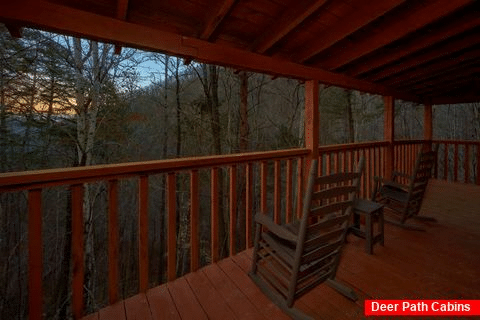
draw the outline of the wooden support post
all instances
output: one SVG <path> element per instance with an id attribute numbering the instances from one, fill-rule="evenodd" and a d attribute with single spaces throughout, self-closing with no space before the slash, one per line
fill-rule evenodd
<path id="1" fill-rule="evenodd" d="M 431 150 L 432 146 L 433 129 L 432 122 L 433 117 L 432 104 L 425 104 L 424 107 L 424 139 L 426 140 L 425 147 L 428 151 Z"/>
<path id="2" fill-rule="evenodd" d="M 311 161 L 318 158 L 319 136 L 319 117 L 318 106 L 319 90 L 318 81 L 314 80 L 310 80 L 305 82 L 305 147 L 311 151 L 307 157 L 305 174 L 308 174 L 311 165 Z"/>
<path id="3" fill-rule="evenodd" d="M 391 96 L 385 96 L 384 99 L 385 110 L 384 113 L 384 140 L 388 142 L 388 145 L 386 150 L 385 165 L 385 173 L 386 177 L 390 178 L 392 174 L 394 166 L 394 131 L 395 133 L 394 126 L 394 111 L 395 113 L 394 98 Z"/>

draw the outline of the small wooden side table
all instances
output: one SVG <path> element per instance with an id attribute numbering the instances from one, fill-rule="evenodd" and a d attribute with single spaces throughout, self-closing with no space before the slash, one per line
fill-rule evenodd
<path id="1" fill-rule="evenodd" d="M 368 254 L 373 254 L 373 248 L 374 244 L 379 243 L 384 247 L 384 219 L 383 204 L 364 199 L 358 199 L 353 211 L 354 219 L 353 226 L 349 228 L 351 232 L 360 237 L 366 239 L 365 249 Z M 360 219 L 361 215 L 365 217 L 365 225 L 364 229 L 361 228 Z M 378 229 L 377 233 L 374 236 L 374 222 L 378 223 L 377 229 Z"/>

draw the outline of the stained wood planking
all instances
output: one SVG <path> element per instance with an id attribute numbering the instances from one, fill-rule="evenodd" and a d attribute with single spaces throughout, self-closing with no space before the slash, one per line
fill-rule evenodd
<path id="1" fill-rule="evenodd" d="M 116 303 L 105 308 L 100 310 L 99 313 L 99 319 L 104 320 L 126 320 L 124 301 L 120 301 Z"/>
<path id="2" fill-rule="evenodd" d="M 238 266 L 235 262 L 238 258 L 238 256 L 233 256 L 232 259 L 221 260 L 218 264 L 222 270 L 240 290 L 255 306 L 265 316 L 277 319 L 291 319 L 284 314 L 281 310 L 266 297 L 248 276 L 246 272 Z"/>
<path id="3" fill-rule="evenodd" d="M 219 266 L 215 264 L 203 269 L 203 271 L 214 287 L 224 298 L 229 306 L 232 310 L 236 318 L 241 319 L 267 319 L 262 315 L 260 314 L 258 309 L 252 304 L 222 270 Z"/>
<path id="4" fill-rule="evenodd" d="M 153 320 L 148 300 L 144 292 L 137 295 L 129 298 L 124 301 L 126 319 L 131 320 Z"/>
<path id="5" fill-rule="evenodd" d="M 176 280 L 167 284 L 168 289 L 175 303 L 178 307 L 177 309 L 182 319 L 196 319 L 200 320 L 204 319 L 208 319 L 206 314 L 199 302 L 192 291 L 192 290 L 185 278 L 180 278 Z"/>
<path id="6" fill-rule="evenodd" d="M 227 304 L 223 297 L 217 292 L 204 273 L 200 269 L 199 271 L 192 273 L 186 275 L 185 277 L 193 291 L 197 299 L 201 304 L 209 319 L 216 319 L 220 320 L 225 319 L 235 319 L 232 311 Z"/>
<path id="7" fill-rule="evenodd" d="M 99 320 L 99 313 L 97 312 L 95 313 L 93 313 L 86 316 L 81 319 L 83 320 Z"/>
<path id="8" fill-rule="evenodd" d="M 163 286 L 156 287 L 147 291 L 146 295 L 151 309 L 151 313 L 154 320 L 158 320 L 171 319 L 176 320 L 181 318 L 166 285 L 161 285 Z"/>

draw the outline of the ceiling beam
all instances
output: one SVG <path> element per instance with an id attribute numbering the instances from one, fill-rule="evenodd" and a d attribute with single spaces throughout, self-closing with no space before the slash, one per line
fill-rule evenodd
<path id="1" fill-rule="evenodd" d="M 405 81 L 411 81 L 416 82 L 418 78 L 428 76 L 437 71 L 446 69 L 460 65 L 468 61 L 473 60 L 477 61 L 480 56 L 480 49 L 475 49 L 462 54 L 456 57 L 451 57 L 451 58 L 436 62 L 419 69 L 411 72 L 407 72 L 400 75 L 384 82 L 381 82 L 387 85 L 395 85 L 400 84 Z"/>
<path id="2" fill-rule="evenodd" d="M 300 63 L 304 62 L 325 50 L 344 38 L 358 30 L 377 18 L 401 4 L 405 2 L 405 0 L 386 0 L 372 2 L 364 1 L 361 7 L 352 12 L 338 21 L 335 25 L 331 26 L 326 30 L 315 36 L 317 39 L 321 39 L 321 41 L 317 41 L 306 47 L 295 57 Z"/>
<path id="3" fill-rule="evenodd" d="M 7 29 L 9 33 L 12 38 L 17 39 L 22 38 L 22 29 L 19 25 L 15 24 L 5 24 L 5 26 Z"/>
<path id="4" fill-rule="evenodd" d="M 418 93 L 418 94 L 422 94 L 440 89 L 446 84 L 449 83 L 459 82 L 467 79 L 471 79 L 473 74 L 478 74 L 480 71 L 480 67 L 474 67 L 467 65 L 466 67 L 455 69 L 454 75 L 450 72 L 437 77 L 435 77 L 429 80 L 423 81 L 419 83 L 413 84 L 407 87 L 409 91 L 414 91 Z"/>
<path id="5" fill-rule="evenodd" d="M 480 96 L 479 94 L 471 93 L 473 94 L 466 95 L 464 94 L 460 96 L 462 97 L 456 96 L 450 96 L 432 97 L 430 100 L 431 103 L 435 105 L 448 104 L 470 103 L 478 103 L 480 100 Z"/>
<path id="6" fill-rule="evenodd" d="M 118 43 L 142 49 L 161 52 L 188 58 L 193 58 L 198 61 L 252 71 L 299 79 L 316 80 L 323 83 L 380 95 L 391 95 L 404 100 L 419 102 L 419 97 L 403 92 L 397 91 L 383 85 L 373 83 L 312 67 L 306 66 L 286 60 L 282 60 L 206 41 L 131 23 L 41 0 L 19 0 L 17 1 L 0 2 L 0 21 L 7 22 L 18 22 L 24 25 L 111 43 Z"/>
<path id="7" fill-rule="evenodd" d="M 449 76 L 458 72 L 458 70 L 463 70 L 467 68 L 473 68 L 478 66 L 478 63 L 476 59 L 469 59 L 456 64 L 452 65 L 446 68 L 437 68 L 428 73 L 423 74 L 415 78 L 411 78 L 403 80 L 396 88 L 400 90 L 410 91 L 410 88 L 414 85 L 427 81 L 431 81 L 436 79 L 440 77 Z"/>
<path id="8" fill-rule="evenodd" d="M 419 29 L 435 21 L 468 4 L 473 2 L 473 0 L 439 0 L 435 1 L 431 1 L 426 5 L 421 7 L 415 12 L 407 11 L 403 14 L 396 17 L 383 26 L 379 26 L 379 32 L 375 33 L 370 33 L 369 36 L 357 41 L 347 44 L 339 51 L 322 61 L 320 65 L 325 69 L 330 70 L 334 70 L 362 57 Z"/>
<path id="9" fill-rule="evenodd" d="M 477 11 L 473 10 L 454 22 L 449 24 L 444 24 L 435 29 L 435 33 L 429 33 L 416 37 L 406 44 L 399 47 L 389 48 L 385 51 L 348 69 L 347 74 L 355 77 L 400 59 L 415 52 L 426 48 L 461 33 L 476 27 L 480 25 L 480 18 Z"/>
<path id="10" fill-rule="evenodd" d="M 408 70 L 429 62 L 436 59 L 447 56 L 476 44 L 480 43 L 480 33 L 473 33 L 455 40 L 447 43 L 441 46 L 436 46 L 431 50 L 423 54 L 411 58 L 401 63 L 394 64 L 393 66 L 385 69 L 373 75 L 366 77 L 367 80 L 372 81 L 377 81 L 399 73 L 408 71 Z"/>
<path id="11" fill-rule="evenodd" d="M 294 2 L 292 6 L 286 8 L 278 19 L 275 19 L 275 23 L 271 29 L 261 33 L 261 36 L 255 41 L 251 47 L 251 50 L 258 53 L 264 53 L 298 26 L 328 1 L 326 0 L 314 0 L 305 4 L 302 2 Z"/>
<path id="12" fill-rule="evenodd" d="M 128 4 L 129 0 L 117 0 L 117 16 L 116 14 L 117 19 L 124 20 L 126 20 L 127 16 L 128 8 Z"/>
<path id="13" fill-rule="evenodd" d="M 480 102 L 480 87 L 478 84 L 478 80 L 471 81 L 460 83 L 455 83 L 450 86 L 445 88 L 439 96 L 436 92 L 435 95 L 425 95 L 425 97 L 432 97 L 432 101 L 435 103 L 439 102 L 442 97 L 446 97 L 444 101 L 446 101 L 448 97 L 454 98 L 458 102 L 451 102 L 449 103 L 454 104 L 472 102 Z"/>
<path id="14" fill-rule="evenodd" d="M 124 22 L 127 18 L 128 8 L 128 1 L 130 0 L 117 0 L 117 12 L 116 17 Z M 114 51 L 115 55 L 120 55 L 122 50 L 122 46 L 121 45 L 116 43 L 114 46 Z"/>
<path id="15" fill-rule="evenodd" d="M 223 0 L 220 6 L 217 11 L 213 10 L 214 14 L 212 14 L 207 23 L 203 31 L 200 35 L 200 39 L 210 41 L 212 41 L 214 37 L 216 32 L 223 21 L 229 14 L 238 2 L 238 0 Z"/>
<path id="16" fill-rule="evenodd" d="M 427 87 L 417 91 L 419 95 L 426 96 L 441 96 L 443 95 L 449 90 L 463 86 L 472 82 L 472 78 L 468 77 L 466 78 L 458 78 L 436 85 L 433 87 Z"/>

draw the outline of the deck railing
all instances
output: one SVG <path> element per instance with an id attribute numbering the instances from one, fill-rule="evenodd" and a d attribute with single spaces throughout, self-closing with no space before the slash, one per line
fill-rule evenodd
<path id="1" fill-rule="evenodd" d="M 245 232 L 246 248 L 253 244 L 252 215 L 252 204 L 258 199 L 260 210 L 266 211 L 268 202 L 272 202 L 274 221 L 290 221 L 295 211 L 294 200 L 300 198 L 303 182 L 303 168 L 305 156 L 309 153 L 309 149 L 291 149 L 277 151 L 177 159 L 124 164 L 109 165 L 0 174 L 0 192 L 27 190 L 28 196 L 28 265 L 29 319 L 41 319 L 43 308 L 42 279 L 43 275 L 42 212 L 42 189 L 55 186 L 68 186 L 70 190 L 72 223 L 72 311 L 74 318 L 79 319 L 84 313 L 84 206 L 83 202 L 86 183 L 106 181 L 108 185 L 108 283 L 109 304 L 118 300 L 119 248 L 118 207 L 119 181 L 128 178 L 138 179 L 138 207 L 137 212 L 138 234 L 138 266 L 139 292 L 147 291 L 149 284 L 148 242 L 149 180 L 149 176 L 161 174 L 166 175 L 167 257 L 167 281 L 176 279 L 176 243 L 177 239 L 176 176 L 180 173 L 188 172 L 190 185 L 189 205 L 190 209 L 190 271 L 199 269 L 199 211 L 200 205 L 199 190 L 206 187 L 200 184 L 199 171 L 208 171 L 210 178 L 206 188 L 210 187 L 210 211 L 211 230 L 210 241 L 211 261 L 215 262 L 220 258 L 219 243 L 219 218 L 220 214 L 219 201 L 219 170 L 229 171 L 226 180 L 228 185 L 229 211 L 229 252 L 233 255 L 236 251 L 236 232 Z M 239 212 L 237 218 L 237 185 L 242 179 L 245 187 L 245 212 Z M 245 230 L 236 230 L 236 219 L 241 215 L 245 215 Z M 260 195 L 254 199 L 253 194 L 254 185 Z M 236 174 L 242 166 L 243 176 Z M 282 204 L 287 215 L 282 217 Z"/>
<path id="2" fill-rule="evenodd" d="M 433 143 L 439 144 L 438 159 L 435 176 L 439 179 L 447 180 L 453 182 L 473 183 L 474 184 L 480 185 L 480 141 L 452 140 L 434 140 Z"/>
<path id="3" fill-rule="evenodd" d="M 276 222 L 291 221 L 294 215 L 300 214 L 305 168 L 305 160 L 309 153 L 309 149 L 292 149 L 286 150 L 144 162 L 0 174 L 0 193 L 26 190 L 28 194 L 28 263 L 29 319 L 38 319 L 42 317 L 43 302 L 42 287 L 43 268 L 42 259 L 42 190 L 54 186 L 66 186 L 70 187 L 72 223 L 72 314 L 78 320 L 84 313 L 84 198 L 85 184 L 103 181 L 108 185 L 108 288 L 109 304 L 119 300 L 119 242 L 118 211 L 119 181 L 133 178 L 138 181 L 138 207 L 137 212 L 138 234 L 138 271 L 139 291 L 144 293 L 149 287 L 148 241 L 149 189 L 149 177 L 160 174 L 166 177 L 166 205 L 167 281 L 176 279 L 177 223 L 177 175 L 186 173 L 189 177 L 190 271 L 195 271 L 200 267 L 199 254 L 199 217 L 200 205 L 199 190 L 205 188 L 198 172 L 205 172 L 209 177 L 208 186 L 210 190 L 210 261 L 215 262 L 221 258 L 219 247 L 219 215 L 228 211 L 228 254 L 235 254 L 238 247 L 236 240 L 239 231 L 245 234 L 244 248 L 252 246 L 253 224 L 253 211 L 270 212 Z M 390 146 L 387 141 L 326 146 L 319 147 L 319 174 L 350 170 L 362 155 L 366 160 L 365 174 L 362 179 L 360 197 L 371 198 L 374 176 L 385 176 L 385 158 Z M 442 179 L 480 184 L 480 141 L 443 141 L 437 140 L 432 142 L 440 144 L 437 168 L 435 176 Z M 396 141 L 393 146 L 394 158 L 394 170 L 412 172 L 417 152 L 427 143 L 422 140 L 409 141 Z M 238 230 L 237 219 L 245 215 L 245 230 Z M 245 187 L 245 199 L 240 199 L 238 192 L 239 183 Z M 227 200 L 225 208 L 219 208 L 219 193 Z M 238 202 L 243 200 L 245 212 L 239 212 Z M 220 185 L 225 185 L 224 192 L 220 193 Z M 219 176 L 223 176 L 223 183 L 219 185 Z"/>

